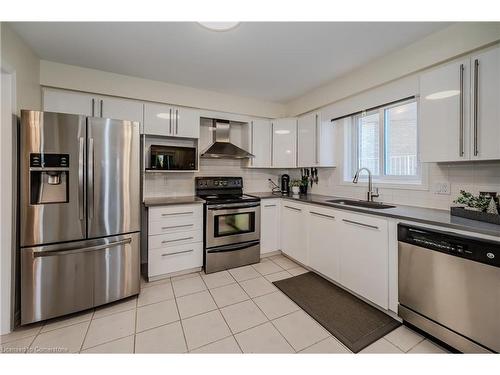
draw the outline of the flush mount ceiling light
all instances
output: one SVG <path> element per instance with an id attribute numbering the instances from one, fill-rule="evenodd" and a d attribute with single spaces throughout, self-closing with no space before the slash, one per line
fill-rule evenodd
<path id="1" fill-rule="evenodd" d="M 240 22 L 198 22 L 201 26 L 210 30 L 214 31 L 218 31 L 222 32 L 223 31 L 227 31 L 232 29 L 239 25 Z"/>
<path id="2" fill-rule="evenodd" d="M 436 100 L 443 99 L 455 96 L 460 94 L 460 90 L 447 90 L 443 91 L 437 92 L 426 96 L 425 99 L 430 100 Z"/>

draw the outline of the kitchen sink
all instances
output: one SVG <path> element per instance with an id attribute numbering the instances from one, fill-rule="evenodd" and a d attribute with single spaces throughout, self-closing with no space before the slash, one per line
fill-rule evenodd
<path id="1" fill-rule="evenodd" d="M 345 199 L 334 199 L 332 200 L 328 200 L 325 202 L 331 203 L 351 206 L 362 207 L 374 209 L 384 209 L 393 208 L 396 206 L 386 204 L 379 202 L 374 202 L 364 201 Z"/>

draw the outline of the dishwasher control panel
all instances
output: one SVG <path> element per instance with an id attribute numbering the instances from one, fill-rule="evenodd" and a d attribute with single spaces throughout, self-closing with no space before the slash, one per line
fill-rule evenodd
<path id="1" fill-rule="evenodd" d="M 398 227 L 398 241 L 410 244 L 427 249 L 437 251 L 491 265 L 496 267 L 500 267 L 500 242 L 496 242 L 473 237 L 463 236 L 458 234 L 430 229 L 399 224 Z"/>

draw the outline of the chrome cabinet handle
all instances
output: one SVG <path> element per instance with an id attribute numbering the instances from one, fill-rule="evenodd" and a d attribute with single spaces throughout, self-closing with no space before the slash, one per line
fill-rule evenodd
<path id="1" fill-rule="evenodd" d="M 177 215 L 187 215 L 195 213 L 192 211 L 189 212 L 180 212 L 168 213 L 164 213 L 160 215 L 163 217 Z"/>
<path id="2" fill-rule="evenodd" d="M 169 112 L 169 134 L 172 134 L 172 110 L 170 107 Z"/>
<path id="3" fill-rule="evenodd" d="M 319 138 L 318 119 L 318 114 L 315 115 L 315 120 L 316 142 L 315 148 L 316 164 L 317 166 L 319 163 Z"/>
<path id="4" fill-rule="evenodd" d="M 95 109 L 95 100 L 96 99 L 92 98 L 92 106 L 91 113 L 92 117 L 94 117 Z"/>
<path id="5" fill-rule="evenodd" d="M 474 137 L 474 156 L 477 156 L 479 151 L 478 148 L 478 86 L 479 64 L 479 60 L 475 58 L 474 65 L 474 91 L 473 114 Z"/>
<path id="6" fill-rule="evenodd" d="M 128 238 L 123 240 L 122 240 L 111 243 L 106 244 L 102 244 L 84 248 L 76 248 L 64 250 L 48 251 L 34 251 L 34 256 L 37 257 L 53 256 L 58 255 L 64 255 L 80 253 L 89 252 L 110 248 L 130 243 L 132 240 L 132 238 Z"/>
<path id="7" fill-rule="evenodd" d="M 193 249 L 189 249 L 191 250 L 186 250 L 170 253 L 165 253 L 161 255 L 162 257 L 167 256 L 173 255 L 187 253 L 192 252 L 195 250 Z"/>
<path id="8" fill-rule="evenodd" d="M 100 117 L 103 117 L 103 101 L 101 98 L 100 103 Z"/>
<path id="9" fill-rule="evenodd" d="M 276 204 L 267 204 L 269 205 L 264 205 L 264 207 L 276 207 Z"/>
<path id="10" fill-rule="evenodd" d="M 333 219 L 335 219 L 335 216 L 333 216 L 325 214 L 312 211 L 309 212 L 313 215 L 316 215 L 322 217 Z"/>
<path id="11" fill-rule="evenodd" d="M 94 139 L 89 137 L 89 148 L 88 152 L 89 156 L 88 175 L 88 191 L 89 189 L 88 198 L 89 196 L 88 203 L 88 215 L 89 219 L 93 219 L 94 203 Z"/>
<path id="12" fill-rule="evenodd" d="M 78 164 L 78 195 L 79 217 L 80 220 L 84 220 L 84 138 L 79 136 L 79 154 L 78 159 L 79 157 Z"/>
<path id="13" fill-rule="evenodd" d="M 178 124 L 179 120 L 178 109 L 176 109 L 175 112 L 175 118 L 176 126 L 175 124 L 176 128 L 176 134 L 178 134 Z"/>
<path id="14" fill-rule="evenodd" d="M 162 244 L 170 243 L 172 242 L 176 242 L 180 241 L 189 240 L 193 239 L 192 235 L 191 237 L 186 237 L 177 239 L 167 240 L 161 241 Z"/>
<path id="15" fill-rule="evenodd" d="M 349 224 L 357 225 L 373 229 L 377 229 L 378 231 L 379 227 L 377 226 L 371 225 L 355 221 L 347 220 L 348 219 L 343 219 L 341 220 Z"/>
<path id="16" fill-rule="evenodd" d="M 284 207 L 287 208 L 297 211 L 302 211 L 301 209 L 285 205 Z"/>
<path id="17" fill-rule="evenodd" d="M 194 225 L 195 224 L 187 224 L 183 225 L 179 225 L 171 226 L 162 227 L 161 229 L 163 230 L 168 229 L 179 228 L 186 227 L 190 227 Z"/>
<path id="18" fill-rule="evenodd" d="M 460 67 L 460 107 L 459 112 L 460 110 L 459 125 L 459 156 L 462 157 L 464 156 L 464 64 L 461 64 Z"/>

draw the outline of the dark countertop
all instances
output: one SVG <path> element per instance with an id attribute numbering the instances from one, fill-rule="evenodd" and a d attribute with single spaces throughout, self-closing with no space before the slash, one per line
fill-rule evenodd
<path id="1" fill-rule="evenodd" d="M 204 203 L 204 200 L 196 196 L 192 195 L 192 196 L 168 197 L 155 197 L 145 198 L 143 203 L 145 207 L 158 206 L 172 205 L 181 204 L 189 204 Z"/>
<path id="2" fill-rule="evenodd" d="M 281 198 L 299 202 L 317 204 L 334 208 L 387 217 L 401 219 L 433 225 L 446 227 L 454 229 L 500 237 L 500 225 L 483 222 L 450 215 L 449 210 L 443 210 L 401 205 L 394 205 L 397 207 L 384 209 L 375 209 L 342 205 L 326 202 L 328 200 L 345 198 L 343 197 L 330 196 L 311 194 L 298 196 L 275 194 L 268 192 L 248 194 L 264 199 L 277 198 Z"/>

